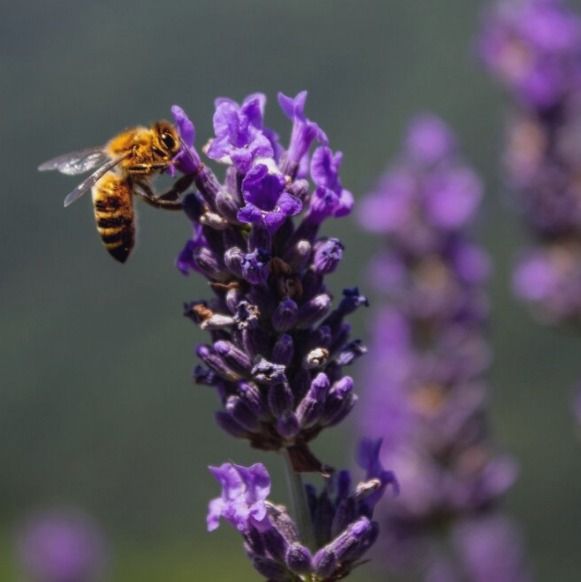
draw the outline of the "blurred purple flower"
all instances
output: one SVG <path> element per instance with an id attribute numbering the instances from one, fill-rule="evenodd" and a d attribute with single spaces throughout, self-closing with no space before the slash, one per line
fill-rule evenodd
<path id="1" fill-rule="evenodd" d="M 558 0 L 510 0 L 501 2 L 487 16 L 480 42 L 480 52 L 483 60 L 492 73 L 497 76 L 514 97 L 528 107 L 547 109 L 555 106 L 569 92 L 579 87 L 581 68 L 581 20 L 567 8 L 565 3 Z"/>
<path id="2" fill-rule="evenodd" d="M 54 511 L 33 515 L 21 526 L 18 536 L 18 555 L 22 570 L 31 582 L 94 582 L 103 579 L 107 556 L 105 540 L 95 523 L 85 515 L 71 511 Z"/>
<path id="3" fill-rule="evenodd" d="M 360 417 L 361 431 L 384 439 L 383 457 L 393 466 L 402 490 L 399 498 L 381 513 L 382 534 L 379 542 L 385 559 L 393 566 L 420 564 L 429 569 L 428 579 L 444 580 L 458 570 L 457 564 L 432 555 L 431 546 L 442 530 L 473 514 L 489 512 L 516 480 L 516 466 L 510 457 L 497 454 L 486 428 L 487 385 L 482 377 L 491 362 L 485 334 L 488 312 L 485 288 L 491 268 L 487 254 L 471 240 L 469 229 L 475 218 L 483 192 L 476 174 L 461 161 L 452 132 L 437 118 L 425 115 L 411 123 L 404 148 L 393 168 L 386 174 L 375 191 L 364 200 L 359 217 L 362 227 L 383 235 L 386 244 L 371 264 L 370 275 L 386 305 L 375 316 L 369 359 L 364 371 L 366 389 L 361 398 Z"/>

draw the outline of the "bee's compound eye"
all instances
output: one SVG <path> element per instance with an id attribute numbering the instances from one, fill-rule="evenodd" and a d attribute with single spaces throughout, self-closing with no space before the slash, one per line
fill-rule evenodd
<path id="1" fill-rule="evenodd" d="M 167 149 L 171 151 L 175 148 L 176 144 L 176 142 L 174 138 L 171 134 L 167 133 L 163 133 L 160 138 L 162 142 Z"/>

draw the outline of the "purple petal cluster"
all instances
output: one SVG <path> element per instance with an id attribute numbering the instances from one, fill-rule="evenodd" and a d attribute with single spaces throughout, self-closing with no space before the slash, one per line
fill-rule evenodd
<path id="1" fill-rule="evenodd" d="M 522 253 L 515 270 L 514 289 L 518 296 L 531 305 L 536 313 L 555 323 L 576 321 L 581 313 L 581 304 L 577 298 L 581 268 L 581 200 L 578 177 L 581 167 L 581 19 L 561 0 L 516 0 L 501 3 L 488 14 L 481 42 L 483 59 L 493 76 L 504 85 L 512 99 L 513 105 L 507 132 L 505 159 L 507 179 L 516 195 L 525 220 L 534 239 L 530 249 Z"/>
<path id="2" fill-rule="evenodd" d="M 425 114 L 411 123 L 402 152 L 377 187 L 362 203 L 359 219 L 362 227 L 383 237 L 384 247 L 371 264 L 370 274 L 384 305 L 374 316 L 373 336 L 365 369 L 366 391 L 361 395 L 360 418 L 361 431 L 384 438 L 383 456 L 388 457 L 401 485 L 401 496 L 382 513 L 382 548 L 392 564 L 427 564 L 433 539 L 467 516 L 488 515 L 515 480 L 516 469 L 512 459 L 497 453 L 488 433 L 486 418 L 489 387 L 484 377 L 491 358 L 485 336 L 488 308 L 485 287 L 490 268 L 488 257 L 469 235 L 482 195 L 479 180 L 460 158 L 451 132 L 440 119 Z"/>
<path id="3" fill-rule="evenodd" d="M 384 470 L 379 460 L 380 441 L 363 441 L 360 446 L 360 462 L 366 473 L 364 480 L 353 486 L 351 474 L 347 471 L 340 471 L 327 480 L 325 487 L 319 492 L 311 485 L 306 486 L 311 521 L 314 527 L 314 547 L 309 548 L 300 538 L 297 527 L 284 506 L 275 505 L 268 500 L 270 489 L 270 477 L 264 465 L 258 464 L 247 467 L 226 463 L 219 467 L 209 467 L 222 487 L 222 495 L 210 502 L 207 521 L 210 532 L 218 527 L 220 518 L 227 520 L 243 535 L 246 551 L 255 569 L 268 580 L 286 582 L 314 579 L 326 582 L 342 579 L 355 567 L 377 538 L 378 525 L 373 519 L 374 508 L 388 486 L 397 487 L 394 475 L 389 471 Z"/>
<path id="4" fill-rule="evenodd" d="M 336 307 L 324 278 L 338 267 L 345 250 L 340 240 L 319 234 L 321 224 L 326 218 L 346 216 L 351 210 L 354 196 L 340 182 L 341 153 L 330 150 L 325 132 L 305 115 L 306 91 L 293 98 L 279 94 L 279 103 L 283 113 L 292 123 L 288 147 L 284 148 L 275 132 L 264 125 L 265 95 L 253 93 L 240 104 L 225 98 L 217 99 L 214 120 L 215 135 L 203 149 L 208 157 L 226 166 L 223 182 L 203 163 L 195 148 L 193 124 L 178 106 L 172 110 L 184 145 L 177 169 L 193 175 L 197 191 L 185 197 L 185 211 L 193 226 L 193 234 L 178 257 L 177 266 L 185 274 L 195 272 L 207 278 L 213 296 L 186 304 L 185 315 L 210 334 L 210 341 L 196 349 L 202 363 L 195 371 L 196 382 L 215 387 L 223 406 L 216 416 L 218 424 L 229 434 L 249 440 L 253 447 L 265 450 L 289 449 L 298 471 L 319 470 L 320 466 L 305 445 L 321 431 L 342 421 L 356 402 L 353 380 L 342 370 L 366 351 L 362 343 L 350 340 L 350 326 L 344 319 L 367 301 L 356 288 L 345 290 Z"/>
<path id="5" fill-rule="evenodd" d="M 89 518 L 76 512 L 56 510 L 32 516 L 23 524 L 19 532 L 17 549 L 19 561 L 27 580 L 34 582 L 96 582 L 104 579 L 104 572 L 107 560 L 105 542 L 99 529 Z"/>

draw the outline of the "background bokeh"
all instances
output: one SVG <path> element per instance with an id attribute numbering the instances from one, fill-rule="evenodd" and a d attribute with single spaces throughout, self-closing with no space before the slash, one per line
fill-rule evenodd
<path id="1" fill-rule="evenodd" d="M 181 316 L 181 303 L 206 293 L 201 279 L 182 277 L 172 264 L 190 229 L 183 217 L 140 208 L 140 245 L 127 265 L 118 265 L 101 249 L 87 199 L 64 211 L 61 198 L 75 185 L 75 178 L 36 173 L 37 163 L 60 153 L 102 143 L 123 127 L 168 116 L 171 103 L 180 103 L 196 122 L 200 144 L 210 136 L 214 96 L 239 98 L 261 89 L 271 98 L 266 119 L 283 132 L 288 128 L 275 103 L 277 90 L 292 94 L 305 87 L 310 93 L 308 114 L 325 128 L 334 147 L 345 152 L 343 183 L 359 196 L 371 186 L 397 148 L 405 125 L 414 113 L 429 109 L 441 115 L 458 133 L 466 155 L 485 179 L 487 194 L 478 236 L 495 257 L 495 275 L 492 286 L 494 350 L 492 416 L 497 441 L 520 459 L 521 477 L 505 505 L 521 523 L 539 580 L 575 581 L 579 579 L 581 526 L 581 456 L 569 405 L 572 385 L 581 373 L 581 340 L 538 326 L 509 293 L 511 259 L 525 237 L 498 174 L 505 100 L 477 65 L 473 43 L 484 1 L 427 2 L 423 0 L 175 0 L 0 2 L 1 138 L 0 297 L 0 581 L 17 579 L 10 561 L 11 537 L 19 521 L 33 510 L 62 504 L 82 507 L 102 524 L 113 546 L 112 581 L 252 580 L 256 578 L 245 562 L 237 536 L 226 527 L 209 536 L 204 530 L 206 502 L 219 491 L 205 467 L 211 463 L 264 461 L 274 471 L 276 498 L 286 499 L 277 458 L 256 453 L 220 432 L 213 424 L 214 393 L 190 382 L 198 330 Z M 364 281 L 365 263 L 378 242 L 360 233 L 352 219 L 328 223 L 326 230 L 345 239 L 348 253 L 335 279 L 336 289 Z M 322 438 L 317 450 L 337 464 L 351 463 L 352 441 L 348 426 Z M 365 334 L 365 312 L 355 322 L 359 334 Z M 371 580 L 371 571 L 363 569 L 353 580 Z"/>

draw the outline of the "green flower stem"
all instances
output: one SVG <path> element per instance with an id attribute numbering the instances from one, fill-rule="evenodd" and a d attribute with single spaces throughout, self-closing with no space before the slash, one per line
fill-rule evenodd
<path id="1" fill-rule="evenodd" d="M 301 474 L 294 471 L 288 450 L 284 449 L 283 454 L 285 461 L 285 470 L 287 481 L 294 517 L 299 530 L 301 542 L 311 550 L 315 550 L 315 538 L 305 489 Z"/>

